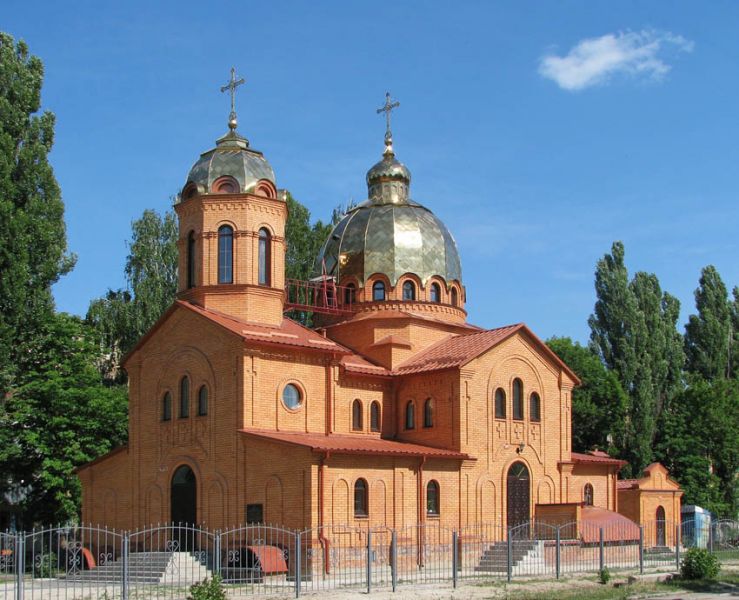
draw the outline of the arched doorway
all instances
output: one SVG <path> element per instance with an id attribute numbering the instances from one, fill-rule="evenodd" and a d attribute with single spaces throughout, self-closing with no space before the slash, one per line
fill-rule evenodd
<path id="1" fill-rule="evenodd" d="M 666 546 L 665 524 L 665 511 L 662 506 L 658 506 L 656 513 L 656 546 L 662 547 Z"/>
<path id="2" fill-rule="evenodd" d="M 514 527 L 530 520 L 530 479 L 529 472 L 525 464 L 521 462 L 516 462 L 509 467 L 507 478 L 507 523 L 508 527 Z"/>
<path id="3" fill-rule="evenodd" d="M 181 465 L 175 472 L 172 478 L 171 487 L 171 520 L 175 525 L 179 524 L 186 525 L 194 525 L 196 521 L 196 511 L 197 485 L 195 475 L 190 467 L 186 465 Z"/>

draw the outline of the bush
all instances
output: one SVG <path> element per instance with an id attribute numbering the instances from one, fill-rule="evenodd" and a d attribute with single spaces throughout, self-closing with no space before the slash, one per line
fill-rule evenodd
<path id="1" fill-rule="evenodd" d="M 681 565 L 680 573 L 682 578 L 687 580 L 704 579 L 713 579 L 718 575 L 720 568 L 720 564 L 717 557 L 705 549 L 697 548 L 691 548 L 686 553 Z"/>
<path id="2" fill-rule="evenodd" d="M 610 573 L 607 567 L 603 567 L 599 572 L 599 580 L 601 584 L 606 585 L 610 581 L 611 577 Z"/>
<path id="3" fill-rule="evenodd" d="M 192 585 L 190 589 L 190 595 L 188 596 L 188 600 L 226 600 L 226 593 L 220 576 L 214 575 L 211 580 L 206 579 L 199 583 Z"/>

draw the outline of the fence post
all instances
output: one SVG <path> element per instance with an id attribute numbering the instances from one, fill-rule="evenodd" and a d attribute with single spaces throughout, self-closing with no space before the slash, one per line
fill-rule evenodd
<path id="1" fill-rule="evenodd" d="M 643 554 L 644 548 L 644 529 L 642 524 L 639 528 L 640 529 L 639 542 L 639 566 L 640 574 L 643 574 L 644 570 L 644 558 Z"/>
<path id="2" fill-rule="evenodd" d="M 561 549 L 560 541 L 561 543 L 560 533 L 560 529 L 561 528 L 557 527 L 556 532 L 556 578 L 559 579 L 560 577 L 561 561 L 561 557 L 560 553 Z"/>
<path id="3" fill-rule="evenodd" d="M 121 554 L 122 556 L 122 567 L 121 590 L 121 596 L 122 600 L 128 600 L 129 594 L 129 536 L 127 532 L 123 534 Z"/>
<path id="4" fill-rule="evenodd" d="M 23 600 L 24 594 L 24 583 L 25 561 L 25 540 L 23 532 L 18 532 L 16 539 L 16 577 L 15 596 L 16 600 Z"/>
<path id="5" fill-rule="evenodd" d="M 367 593 L 370 594 L 371 592 L 371 574 L 372 552 L 372 548 L 371 531 L 372 530 L 368 529 L 367 534 Z"/>
<path id="6" fill-rule="evenodd" d="M 507 534 L 507 581 L 510 582 L 512 578 L 512 546 L 511 531 L 511 527 L 508 527 Z"/>
<path id="7" fill-rule="evenodd" d="M 453 547 L 452 552 L 453 588 L 457 588 L 457 575 L 459 566 L 458 561 L 459 560 L 458 553 L 458 533 L 455 529 L 452 533 L 452 543 Z"/>
<path id="8" fill-rule="evenodd" d="M 391 554 L 390 558 L 391 564 L 392 591 L 395 592 L 397 585 L 397 533 L 394 528 L 391 533 Z"/>
<path id="9" fill-rule="evenodd" d="M 605 566 L 604 561 L 604 532 L 603 527 L 600 527 L 599 532 L 599 571 L 602 572 Z"/>
<path id="10" fill-rule="evenodd" d="M 680 548 L 681 540 L 680 533 L 681 535 L 680 527 L 679 523 L 675 525 L 675 537 L 676 559 L 676 568 L 679 572 L 680 568 Z"/>
<path id="11" fill-rule="evenodd" d="M 297 531 L 295 539 L 295 558 L 294 562 L 295 568 L 295 596 L 297 599 L 300 595 L 301 589 L 301 555 L 302 549 L 301 536 L 301 532 Z"/>
<path id="12" fill-rule="evenodd" d="M 221 567 L 221 534 L 220 529 L 214 533 L 214 547 L 213 570 L 214 574 L 220 575 Z"/>

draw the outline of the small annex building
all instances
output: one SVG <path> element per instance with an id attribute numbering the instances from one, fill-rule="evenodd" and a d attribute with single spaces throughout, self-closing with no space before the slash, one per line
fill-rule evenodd
<path id="1" fill-rule="evenodd" d="M 584 454 L 572 452 L 572 392 L 579 379 L 524 323 L 485 330 L 468 323 L 461 263 L 453 236 L 433 212 L 411 196 L 411 171 L 396 159 L 388 121 L 383 158 L 367 172 L 368 199 L 350 210 L 335 227 L 318 256 L 315 282 L 287 282 L 285 276 L 287 206 L 268 160 L 237 132 L 234 117 L 227 132 L 191 168 L 175 208 L 179 221 L 179 289 L 176 301 L 123 360 L 129 379 L 129 444 L 80 468 L 83 520 L 125 530 L 163 522 L 192 523 L 222 529 L 242 523 L 269 523 L 300 529 L 336 524 L 400 527 L 435 521 L 449 528 L 489 522 L 506 528 L 535 518 L 557 520 L 595 510 L 599 518 L 619 512 L 639 523 L 663 513 L 668 520 L 679 518 L 679 490 L 660 465 L 652 465 L 644 478 L 630 483 L 617 480 L 623 462 L 598 452 Z M 322 307 L 311 330 L 284 316 L 286 310 L 302 303 Z"/>

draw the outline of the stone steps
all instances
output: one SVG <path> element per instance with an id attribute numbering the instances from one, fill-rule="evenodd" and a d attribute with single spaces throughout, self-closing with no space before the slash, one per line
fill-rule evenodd
<path id="1" fill-rule="evenodd" d="M 205 562 L 196 558 L 192 553 L 184 552 L 130 552 L 128 566 L 128 580 L 130 584 L 143 584 L 176 583 L 188 584 L 197 582 L 213 575 Z M 121 583 L 123 574 L 122 558 L 118 557 L 116 561 L 74 574 L 67 575 L 66 579 L 70 581 L 97 583 Z"/>

